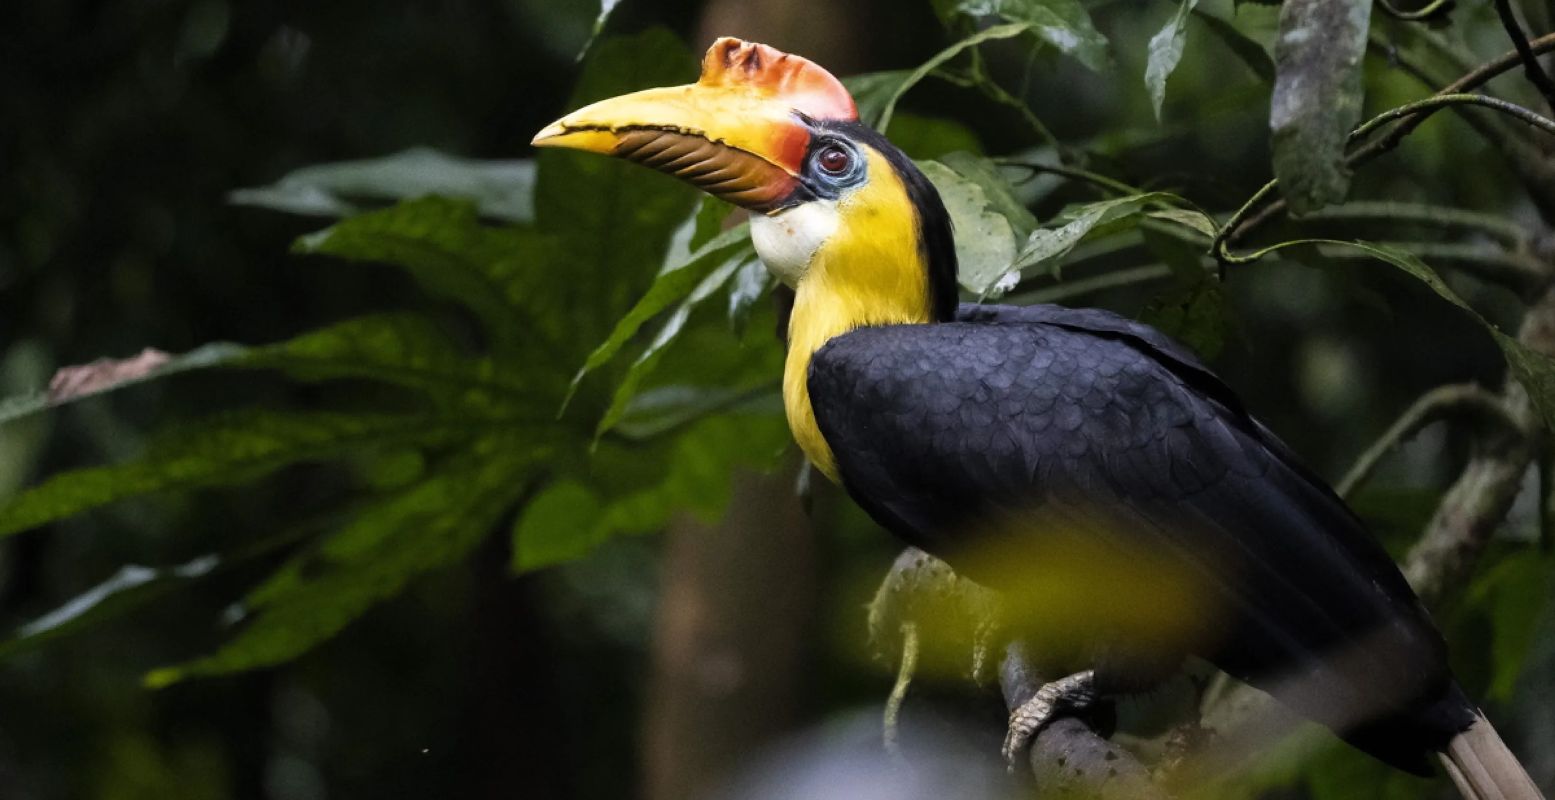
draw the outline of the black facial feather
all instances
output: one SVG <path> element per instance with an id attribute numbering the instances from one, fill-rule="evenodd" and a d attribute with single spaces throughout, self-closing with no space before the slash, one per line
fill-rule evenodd
<path id="1" fill-rule="evenodd" d="M 806 119 L 817 134 L 812 137 L 802 184 L 816 197 L 836 198 L 841 190 L 866 179 L 863 154 L 855 152 L 855 169 L 838 177 L 827 176 L 814 164 L 816 155 L 826 147 L 860 145 L 869 147 L 881 153 L 903 182 L 918 218 L 919 245 L 928 273 L 928 283 L 932 317 L 935 321 L 944 322 L 954 320 L 958 301 L 957 263 L 951 221 L 935 187 L 907 156 L 883 135 L 860 122 L 821 122 Z"/>

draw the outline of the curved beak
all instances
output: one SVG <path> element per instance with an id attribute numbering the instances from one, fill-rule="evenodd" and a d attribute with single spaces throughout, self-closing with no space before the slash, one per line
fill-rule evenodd
<path id="1" fill-rule="evenodd" d="M 715 196 L 756 212 L 772 212 L 809 198 L 801 178 L 813 121 L 858 119 L 852 97 L 835 77 L 810 61 L 766 46 L 724 37 L 715 42 L 704 58 L 701 77 L 696 84 L 651 89 L 601 101 L 569 114 L 541 131 L 533 140 L 534 146 L 571 148 L 623 158 L 674 175 Z"/>

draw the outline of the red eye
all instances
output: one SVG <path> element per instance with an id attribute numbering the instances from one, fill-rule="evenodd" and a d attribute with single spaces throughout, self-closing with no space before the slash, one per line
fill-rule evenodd
<path id="1" fill-rule="evenodd" d="M 835 175 L 845 172 L 851 164 L 851 155 L 842 147 L 832 145 L 821 151 L 818 157 L 817 161 L 821 169 L 827 173 Z"/>

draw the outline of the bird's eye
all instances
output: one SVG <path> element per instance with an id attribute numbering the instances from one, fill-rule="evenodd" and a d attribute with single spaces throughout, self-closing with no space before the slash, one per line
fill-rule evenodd
<path id="1" fill-rule="evenodd" d="M 843 174 L 851 166 L 852 158 L 848 150 L 836 145 L 830 145 L 821 151 L 817 158 L 817 162 L 822 170 L 828 174 L 837 175 Z"/>

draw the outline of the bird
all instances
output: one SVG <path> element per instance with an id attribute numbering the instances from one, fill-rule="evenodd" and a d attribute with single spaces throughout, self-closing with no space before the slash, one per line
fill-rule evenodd
<path id="1" fill-rule="evenodd" d="M 1030 627 L 1069 671 L 1012 713 L 1004 756 L 1011 759 L 1051 720 L 1109 698 L 1147 690 L 1194 657 L 1260 689 L 1380 761 L 1425 776 L 1435 755 L 1466 798 L 1542 798 L 1523 767 L 1451 674 L 1444 639 L 1391 558 L 1346 504 L 1278 438 L 1194 352 L 1154 328 L 1104 310 L 961 302 L 952 220 L 934 186 L 910 158 L 860 119 L 853 97 L 838 79 L 812 60 L 727 36 L 712 43 L 695 84 L 644 90 L 588 105 L 542 129 L 532 143 L 613 156 L 673 175 L 748 212 L 754 249 L 771 273 L 793 290 L 781 389 L 792 435 L 812 466 L 845 490 L 881 527 L 998 593 L 1030 601 L 1011 604 L 1020 614 L 1051 619 Z"/>

